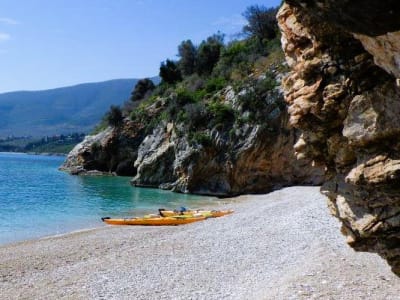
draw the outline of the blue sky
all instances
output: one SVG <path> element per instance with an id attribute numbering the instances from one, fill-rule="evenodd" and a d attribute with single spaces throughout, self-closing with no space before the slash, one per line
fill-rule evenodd
<path id="1" fill-rule="evenodd" d="M 246 0 L 72 0 L 0 0 L 0 92 L 19 90 L 35 90 L 52 88 L 86 82 L 92 82 L 118 78 L 140 78 L 157 75 L 160 62 L 167 58 L 175 58 L 178 44 L 183 40 L 190 39 L 196 43 L 219 30 L 229 36 L 240 31 L 245 22 L 241 15 L 249 5 L 257 4 L 269 7 L 279 5 L 280 0 L 251 1 Z"/>

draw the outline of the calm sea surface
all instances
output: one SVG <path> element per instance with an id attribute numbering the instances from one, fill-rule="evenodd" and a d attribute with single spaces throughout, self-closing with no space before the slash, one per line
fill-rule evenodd
<path id="1" fill-rule="evenodd" d="M 204 197 L 178 194 L 156 189 L 135 188 L 129 185 L 129 177 L 85 177 L 71 176 L 57 169 L 62 163 L 65 157 L 40 156 L 21 154 L 0 153 L 0 244 L 64 233 L 85 228 L 104 226 L 100 218 L 105 216 L 120 217 L 140 215 L 150 212 L 156 212 L 159 207 L 172 208 L 177 208 L 181 206 L 197 207 L 210 205 L 216 199 L 209 197 Z"/>

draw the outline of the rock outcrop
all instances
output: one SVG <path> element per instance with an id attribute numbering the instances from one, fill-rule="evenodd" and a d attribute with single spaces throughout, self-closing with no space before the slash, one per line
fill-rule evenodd
<path id="1" fill-rule="evenodd" d="M 327 166 L 327 179 L 321 190 L 328 196 L 330 210 L 343 224 L 342 231 L 347 237 L 348 242 L 355 250 L 376 252 L 386 259 L 396 274 L 400 275 L 400 144 L 398 137 L 400 132 L 400 92 L 399 87 L 400 67 L 400 32 L 392 32 L 400 29 L 400 4 L 396 1 L 316 1 L 287 0 L 278 13 L 278 20 L 282 33 L 282 42 L 287 62 L 293 70 L 284 81 L 285 98 L 289 106 L 290 124 L 303 132 L 294 147 L 298 157 L 311 159 Z"/>
<path id="2" fill-rule="evenodd" d="M 126 119 L 121 128 L 110 128 L 95 136 L 89 136 L 70 153 L 61 169 L 77 174 L 90 174 L 93 170 L 120 175 L 134 176 L 131 183 L 136 186 L 164 188 L 178 192 L 222 196 L 228 196 L 246 193 L 259 193 L 294 184 L 306 184 L 317 185 L 322 183 L 324 176 L 323 167 L 313 167 L 308 159 L 297 160 L 294 154 L 293 146 L 298 137 L 298 131 L 288 126 L 288 119 L 285 107 L 279 109 L 274 106 L 266 117 L 269 121 L 264 125 L 247 123 L 239 124 L 233 123 L 229 125 L 220 124 L 197 133 L 200 137 L 193 139 L 184 124 L 177 122 L 160 121 L 150 132 L 145 132 L 143 124 L 135 124 Z M 217 96 L 240 111 L 238 96 L 230 86 Z M 161 100 L 147 110 L 164 110 Z M 270 96 L 282 99 L 283 95 L 278 88 Z M 242 90 L 242 94 L 247 92 Z"/>
<path id="3" fill-rule="evenodd" d="M 118 129 L 109 127 L 103 131 L 95 135 L 88 135 L 82 142 L 75 146 L 73 150 L 69 153 L 64 163 L 59 169 L 75 175 L 110 174 L 117 174 L 123 176 L 132 176 L 136 175 L 136 170 L 134 163 L 138 154 L 138 148 L 144 137 L 145 133 L 142 124 L 136 123 L 126 120 L 121 128 Z"/>
<path id="4" fill-rule="evenodd" d="M 265 128 L 259 126 L 243 128 L 241 135 L 232 139 L 226 136 L 226 133 L 216 130 L 210 133 L 211 141 L 205 145 L 191 145 L 185 137 L 178 137 L 173 123 L 159 125 L 151 135 L 147 136 L 140 146 L 138 157 L 135 163 L 137 174 L 131 182 L 137 186 L 148 186 L 164 188 L 179 192 L 223 196 L 236 195 L 246 193 L 256 193 L 267 192 L 280 187 L 296 184 L 320 184 L 323 179 L 323 168 L 310 167 L 310 160 L 296 160 L 292 149 L 293 143 L 296 139 L 296 130 L 281 127 L 279 134 L 273 134 Z"/>

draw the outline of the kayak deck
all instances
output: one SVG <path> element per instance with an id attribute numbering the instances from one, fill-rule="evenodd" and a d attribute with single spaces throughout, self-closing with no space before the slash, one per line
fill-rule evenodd
<path id="1" fill-rule="evenodd" d="M 231 210 L 194 210 L 178 211 L 166 210 L 160 209 L 159 211 L 160 215 L 164 217 L 168 217 L 182 215 L 189 215 L 187 216 L 194 215 L 202 215 L 206 217 L 220 217 L 226 215 L 231 214 L 235 211 Z"/>
<path id="2" fill-rule="evenodd" d="M 151 214 L 143 216 L 145 217 L 123 218 L 112 218 L 108 217 L 102 218 L 102 221 L 108 224 L 113 225 L 133 225 L 156 226 L 170 226 L 187 224 L 204 220 L 207 218 L 211 218 L 220 217 L 235 212 L 232 210 L 184 210 L 179 211 L 171 210 L 159 209 L 159 215 Z"/>
<path id="3" fill-rule="evenodd" d="M 108 224 L 113 225 L 133 225 L 156 226 L 170 226 L 186 224 L 201 221 L 206 219 L 206 216 L 186 217 L 174 216 L 176 217 L 162 217 L 140 218 L 111 218 L 105 217 L 107 218 L 102 218 L 102 221 Z"/>

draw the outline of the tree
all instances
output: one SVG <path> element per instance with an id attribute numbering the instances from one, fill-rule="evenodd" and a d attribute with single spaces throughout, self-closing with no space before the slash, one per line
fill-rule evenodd
<path id="1" fill-rule="evenodd" d="M 117 127 L 121 125 L 123 120 L 123 116 L 122 111 L 119 106 L 114 106 L 113 104 L 110 108 L 110 110 L 106 115 L 106 119 L 109 125 L 115 127 Z"/>
<path id="2" fill-rule="evenodd" d="M 243 15 L 248 23 L 243 29 L 243 32 L 248 35 L 255 37 L 261 44 L 265 40 L 269 40 L 274 39 L 277 35 L 278 27 L 276 17 L 277 12 L 279 8 L 267 8 L 263 6 L 254 5 L 247 8 Z"/>
<path id="3" fill-rule="evenodd" d="M 147 98 L 155 88 L 155 86 L 153 82 L 148 78 L 144 78 L 144 79 L 139 80 L 135 86 L 131 94 L 130 100 L 134 102 L 135 101 L 141 100 Z"/>
<path id="4" fill-rule="evenodd" d="M 182 80 L 182 76 L 177 64 L 174 61 L 167 59 L 166 62 L 162 62 L 160 68 L 159 76 L 161 77 L 162 81 L 169 84 L 173 84 L 177 82 Z"/>
<path id="5" fill-rule="evenodd" d="M 195 68 L 197 56 L 197 50 L 195 46 L 193 44 L 191 40 L 185 40 L 187 41 L 182 41 L 182 42 L 178 47 L 178 56 L 180 57 L 179 64 L 180 69 L 183 75 L 186 76 L 193 74 L 195 72 Z"/>
<path id="6" fill-rule="evenodd" d="M 199 75 L 210 75 L 214 67 L 217 63 L 220 57 L 221 52 L 224 46 L 223 42 L 224 38 L 224 34 L 218 33 L 208 37 L 206 41 L 202 41 L 198 49 L 198 59 L 197 63 L 196 70 Z"/>

